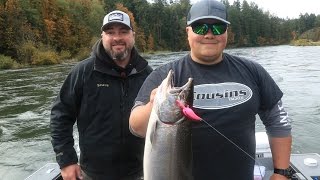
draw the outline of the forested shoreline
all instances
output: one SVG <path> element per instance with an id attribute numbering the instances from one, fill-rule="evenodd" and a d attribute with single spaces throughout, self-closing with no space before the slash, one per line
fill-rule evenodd
<path id="1" fill-rule="evenodd" d="M 111 10 L 118 9 L 128 13 L 132 21 L 136 35 L 136 46 L 140 52 L 169 51 L 181 51 L 188 50 L 188 45 L 185 32 L 186 20 L 186 14 L 190 7 L 190 0 L 155 0 L 152 2 L 145 0 L 0 0 L 0 68 L 9 68 L 27 65 L 44 65 L 61 63 L 64 59 L 75 59 L 80 60 L 88 56 L 90 52 L 92 44 L 99 38 L 101 33 L 100 29 L 103 17 Z M 226 5 L 228 12 L 228 20 L 232 23 L 228 30 L 229 37 L 228 42 L 228 47 L 258 46 L 288 44 L 293 40 L 297 40 L 302 33 L 306 31 L 320 26 L 320 15 L 310 14 L 300 14 L 299 18 L 295 19 L 283 19 L 264 11 L 254 3 L 242 2 L 238 0 L 231 4 L 226 0 L 221 1 Z"/>

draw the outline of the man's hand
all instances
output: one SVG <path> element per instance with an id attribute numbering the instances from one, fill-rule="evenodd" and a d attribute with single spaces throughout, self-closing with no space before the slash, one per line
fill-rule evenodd
<path id="1" fill-rule="evenodd" d="M 132 109 L 129 120 L 129 125 L 132 133 L 137 136 L 144 137 L 146 136 L 146 134 L 148 123 L 152 109 L 153 105 L 153 103 L 157 90 L 157 88 L 154 88 L 150 94 L 149 98 L 150 98 L 148 103 L 144 105 L 136 106 L 136 107 Z"/>
<path id="2" fill-rule="evenodd" d="M 73 164 L 68 166 L 67 166 L 61 169 L 61 174 L 64 180 L 74 180 L 81 179 L 79 180 L 83 179 L 81 172 L 81 169 L 79 165 L 77 164 Z"/>
<path id="3" fill-rule="evenodd" d="M 157 88 L 156 88 L 152 90 L 150 94 L 150 102 L 153 106 L 153 102 L 157 91 Z"/>

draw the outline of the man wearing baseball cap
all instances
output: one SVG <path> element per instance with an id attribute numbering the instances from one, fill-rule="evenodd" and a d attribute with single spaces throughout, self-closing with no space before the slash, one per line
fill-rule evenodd
<path id="1" fill-rule="evenodd" d="M 117 10 L 111 12 L 104 17 L 101 29 L 101 39 L 96 42 L 92 49 L 91 56 L 76 65 L 69 74 L 64 82 L 51 110 L 51 119 L 50 124 L 51 130 L 52 144 L 56 155 L 56 159 L 61 169 L 61 174 L 64 180 L 73 180 L 77 179 L 94 180 L 137 180 L 142 178 L 142 166 L 144 143 L 144 139 L 132 135 L 129 130 L 128 125 L 128 118 L 135 98 L 143 82 L 152 70 L 147 61 L 141 57 L 134 46 L 135 40 L 135 36 L 129 16 L 121 11 Z M 79 163 L 76 151 L 74 148 L 73 127 L 76 122 L 79 135 L 80 158 Z"/>
<path id="2" fill-rule="evenodd" d="M 130 19 L 128 15 L 129 14 L 124 13 L 124 12 L 117 10 L 115 10 L 106 15 L 103 20 L 103 24 L 101 28 L 102 32 L 108 25 L 115 23 L 119 23 L 125 25 L 132 30 L 132 27 Z"/>
<path id="3" fill-rule="evenodd" d="M 289 175 L 285 173 L 288 167 L 291 149 L 291 122 L 282 104 L 283 93 L 269 74 L 261 65 L 254 61 L 228 54 L 223 52 L 227 43 L 227 34 L 228 27 L 231 23 L 227 20 L 227 10 L 223 3 L 213 0 L 200 0 L 193 4 L 188 14 L 186 31 L 190 48 L 190 53 L 178 60 L 169 63 L 156 69 L 151 73 L 142 86 L 135 101 L 135 104 L 130 116 L 129 123 L 132 132 L 138 136 L 145 136 L 149 117 L 151 112 L 153 99 L 156 93 L 154 89 L 158 87 L 171 68 L 174 72 L 174 87 L 180 87 L 186 83 L 189 78 L 193 78 L 194 86 L 194 94 L 193 109 L 204 121 L 194 122 L 192 130 L 193 170 L 185 173 L 192 173 L 195 180 L 215 179 L 220 180 L 252 180 L 254 176 L 255 154 L 255 127 L 256 115 L 259 115 L 265 126 L 269 139 L 271 147 L 275 172 L 271 177 L 272 180 L 288 179 Z"/>

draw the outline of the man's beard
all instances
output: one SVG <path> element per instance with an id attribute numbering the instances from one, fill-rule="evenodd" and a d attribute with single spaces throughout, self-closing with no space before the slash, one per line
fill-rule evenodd
<path id="1" fill-rule="evenodd" d="M 113 60 L 120 61 L 124 61 L 125 59 L 129 54 L 129 50 L 127 47 L 125 50 L 120 52 L 116 52 L 112 50 L 111 50 L 110 54 Z"/>

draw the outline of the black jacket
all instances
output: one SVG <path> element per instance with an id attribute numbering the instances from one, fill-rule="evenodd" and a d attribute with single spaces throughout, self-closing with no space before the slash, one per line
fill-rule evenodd
<path id="1" fill-rule="evenodd" d="M 117 66 L 105 51 L 100 40 L 94 46 L 90 57 L 76 65 L 66 78 L 54 103 L 51 112 L 51 119 L 50 124 L 53 148 L 56 154 L 56 159 L 61 168 L 78 162 L 77 154 L 74 148 L 73 129 L 74 124 L 76 121 L 79 134 L 80 158 L 80 163 L 83 170 L 89 175 L 100 174 L 109 179 L 118 179 L 121 177 L 137 173 L 142 172 L 142 166 L 144 143 L 144 139 L 136 137 L 130 133 L 129 128 L 128 121 L 131 109 L 135 98 L 143 82 L 152 70 L 147 61 L 142 58 L 138 53 L 135 48 L 132 50 L 131 59 L 128 66 L 124 68 Z"/>

